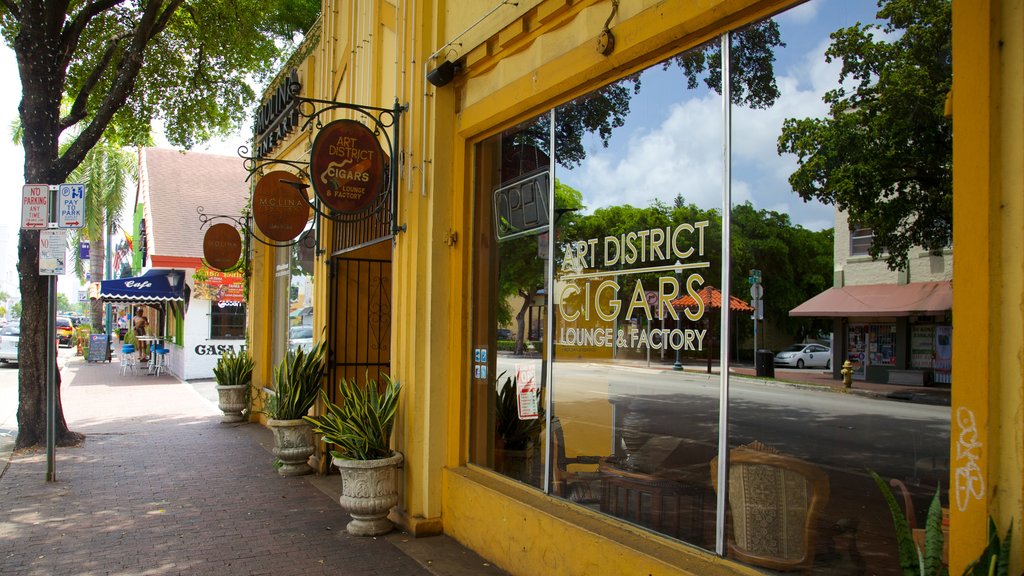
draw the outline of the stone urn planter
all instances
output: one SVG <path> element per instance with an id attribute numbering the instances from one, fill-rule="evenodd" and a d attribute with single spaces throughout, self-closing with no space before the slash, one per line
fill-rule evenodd
<path id="1" fill-rule="evenodd" d="M 402 453 L 395 452 L 390 458 L 369 460 L 352 460 L 334 459 L 333 463 L 339 470 L 343 483 L 340 504 L 354 518 L 346 526 L 348 533 L 357 536 L 376 536 L 388 533 L 393 529 L 393 524 L 388 518 L 389 511 L 398 503 L 399 498 L 396 481 L 398 465 L 403 461 Z"/>
<path id="2" fill-rule="evenodd" d="M 287 420 L 268 419 L 267 425 L 273 433 L 275 444 L 273 453 L 280 462 L 277 472 L 283 476 L 296 476 L 311 473 L 312 469 L 308 464 L 308 458 L 314 453 L 314 447 L 311 425 L 303 419 Z"/>
<path id="3" fill-rule="evenodd" d="M 245 420 L 244 412 L 247 406 L 246 397 L 246 392 L 249 386 L 247 385 L 217 385 L 216 389 L 218 393 L 218 408 L 224 413 L 220 422 L 227 423 L 234 423 L 241 422 Z"/>

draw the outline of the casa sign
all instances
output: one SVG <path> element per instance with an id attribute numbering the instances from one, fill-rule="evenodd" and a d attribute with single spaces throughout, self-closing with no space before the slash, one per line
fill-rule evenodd
<path id="1" fill-rule="evenodd" d="M 385 182 L 384 172 L 385 164 L 384 154 L 376 135 L 365 125 L 353 120 L 338 120 L 327 125 L 318 134 L 311 149 L 310 174 L 314 191 L 323 203 L 335 211 L 345 213 L 356 213 L 367 209 L 383 190 Z"/>

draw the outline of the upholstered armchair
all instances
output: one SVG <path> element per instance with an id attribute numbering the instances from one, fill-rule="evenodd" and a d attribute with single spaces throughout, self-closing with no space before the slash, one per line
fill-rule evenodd
<path id="1" fill-rule="evenodd" d="M 816 524 L 829 498 L 829 480 L 825 472 L 815 465 L 783 454 L 759 442 L 732 449 L 729 454 L 728 497 L 730 536 L 728 542 L 729 555 L 737 560 L 776 570 L 808 570 L 814 561 L 816 538 Z M 711 461 L 712 486 L 718 492 L 717 457 Z"/>

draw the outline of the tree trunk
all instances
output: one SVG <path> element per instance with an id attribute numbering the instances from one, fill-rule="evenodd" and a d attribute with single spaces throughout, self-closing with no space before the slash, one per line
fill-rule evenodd
<path id="1" fill-rule="evenodd" d="M 104 278 L 106 227 L 106 222 L 101 227 L 100 234 L 94 234 L 90 239 L 89 280 L 92 282 L 98 282 Z M 90 311 L 92 330 L 95 333 L 100 333 L 104 322 L 104 304 L 102 300 L 97 299 L 90 301 Z"/>
<path id="2" fill-rule="evenodd" d="M 22 230 L 19 236 L 19 270 L 23 320 L 19 340 L 19 404 L 17 414 L 19 430 L 15 445 L 18 449 L 45 443 L 47 422 L 46 396 L 47 388 L 46 358 L 49 321 L 38 321 L 49 318 L 48 277 L 38 275 L 38 244 L 39 232 Z M 68 429 L 63 413 L 60 395 L 61 377 L 54 358 L 54 366 L 56 382 L 56 444 L 60 446 L 74 445 L 80 442 L 83 436 Z M 43 361 L 29 361 L 30 358 L 43 359 Z"/>
<path id="3" fill-rule="evenodd" d="M 524 297 L 524 302 L 520 309 L 516 314 L 517 326 L 514 355 L 523 355 L 525 348 L 525 340 L 524 336 L 525 326 L 525 315 L 532 301 L 533 293 L 528 294 L 520 292 L 520 296 Z"/>

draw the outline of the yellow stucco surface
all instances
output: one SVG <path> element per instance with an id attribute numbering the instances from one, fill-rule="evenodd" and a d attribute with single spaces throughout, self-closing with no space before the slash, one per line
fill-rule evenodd
<path id="1" fill-rule="evenodd" d="M 416 535 L 445 532 L 514 574 L 753 574 L 749 568 L 627 526 L 467 466 L 471 283 L 474 144 L 512 124 L 732 28 L 796 3 L 791 0 L 672 0 L 621 3 L 613 25 L 618 46 L 610 57 L 598 55 L 593 42 L 610 11 L 610 0 L 533 0 L 499 8 L 462 37 L 451 55 L 464 58 L 468 70 L 451 84 L 439 90 L 425 83 L 428 57 L 498 4 L 455 0 L 434 3 L 326 1 L 323 14 L 323 40 L 302 65 L 304 96 L 389 107 L 396 98 L 410 109 L 402 117 L 398 224 L 406 227 L 393 244 L 392 372 L 405 386 L 394 443 L 406 456 L 397 519 Z M 954 2 L 954 214 L 957 269 L 954 278 L 954 374 L 951 458 L 956 476 L 950 479 L 952 518 L 951 569 L 955 574 L 978 553 L 989 513 L 1004 531 L 1011 518 L 1019 528 L 1024 522 L 1022 379 L 1024 375 L 1024 125 L 1021 102 L 1024 97 L 1024 8 L 1019 1 Z M 271 377 L 274 258 L 271 249 L 256 245 L 250 305 L 250 346 L 257 361 L 256 386 L 267 385 Z M 317 266 L 315 332 L 325 326 L 328 287 L 323 258 Z M 274 153 L 297 161 L 307 157 L 311 133 L 297 133 Z M 1017 528 L 1014 573 L 1019 573 L 1021 533 Z M 970 490 L 979 475 L 985 484 L 980 497 Z M 960 488 L 966 488 L 963 511 L 955 503 Z"/>

